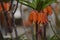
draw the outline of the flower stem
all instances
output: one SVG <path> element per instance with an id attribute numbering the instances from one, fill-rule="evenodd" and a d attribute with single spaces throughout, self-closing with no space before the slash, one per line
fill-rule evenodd
<path id="1" fill-rule="evenodd" d="M 47 24 L 45 25 L 44 26 L 44 40 L 48 40 L 46 38 L 46 28 Z"/>
<path id="2" fill-rule="evenodd" d="M 36 22 L 36 40 L 38 40 L 38 24 Z"/>

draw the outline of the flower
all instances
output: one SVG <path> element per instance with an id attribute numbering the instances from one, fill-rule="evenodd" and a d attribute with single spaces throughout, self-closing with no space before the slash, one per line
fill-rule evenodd
<path id="1" fill-rule="evenodd" d="M 10 4 L 8 3 L 3 3 L 4 8 L 7 12 L 9 10 Z M 2 11 L 2 7 L 0 2 L 0 13 Z"/>

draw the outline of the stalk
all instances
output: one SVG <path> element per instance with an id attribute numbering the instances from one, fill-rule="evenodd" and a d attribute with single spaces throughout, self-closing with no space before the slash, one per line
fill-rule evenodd
<path id="1" fill-rule="evenodd" d="M 38 24 L 36 22 L 36 40 L 38 40 Z"/>
<path id="2" fill-rule="evenodd" d="M 48 40 L 46 38 L 46 28 L 47 24 L 45 24 L 44 27 L 44 40 Z"/>

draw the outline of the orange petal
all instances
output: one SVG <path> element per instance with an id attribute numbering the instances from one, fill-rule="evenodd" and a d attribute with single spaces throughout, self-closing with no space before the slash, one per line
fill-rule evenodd
<path id="1" fill-rule="evenodd" d="M 29 16 L 29 19 L 28 19 L 31 23 L 33 20 L 33 16 L 32 11 Z"/>
<path id="2" fill-rule="evenodd" d="M 0 3 L 0 13 L 2 10 L 1 4 Z"/>
<path id="3" fill-rule="evenodd" d="M 5 10 L 8 11 L 9 9 L 10 4 L 8 3 L 3 3 Z"/>
<path id="4" fill-rule="evenodd" d="M 47 9 L 49 15 L 53 14 L 52 13 L 52 9 L 51 6 L 48 6 Z"/>
<path id="5" fill-rule="evenodd" d="M 46 13 L 48 12 L 46 7 L 45 9 L 44 7 L 43 12 Z"/>
<path id="6" fill-rule="evenodd" d="M 37 11 L 33 11 L 33 22 L 37 23 L 35 22 L 37 22 L 37 18 L 38 12 Z"/>

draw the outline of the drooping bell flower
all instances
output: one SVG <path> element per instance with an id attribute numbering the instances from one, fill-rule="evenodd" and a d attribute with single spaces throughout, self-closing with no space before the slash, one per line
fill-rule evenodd
<path id="1" fill-rule="evenodd" d="M 36 23 L 37 22 L 38 12 L 37 11 L 33 11 L 33 22 Z"/>
<path id="2" fill-rule="evenodd" d="M 42 23 L 40 24 L 46 24 L 48 20 L 47 21 L 47 17 L 45 13 L 41 12 L 38 14 L 38 24 Z"/>
<path id="3" fill-rule="evenodd" d="M 48 6 L 47 7 L 43 9 L 43 12 L 47 15 L 51 15 L 52 13 L 52 7 L 50 5 Z"/>
<path id="4" fill-rule="evenodd" d="M 46 24 L 48 20 L 48 15 L 51 15 L 52 13 L 52 8 L 49 6 L 43 9 L 43 10 L 39 12 L 35 10 L 31 11 L 30 15 L 29 16 L 29 20 L 32 22 L 36 23 L 37 21 L 38 24 L 43 23 L 41 24 Z"/>
<path id="5" fill-rule="evenodd" d="M 30 14 L 28 18 L 28 19 L 32 24 L 33 20 L 33 13 L 31 11 Z"/>
<path id="6" fill-rule="evenodd" d="M 36 23 L 37 21 L 37 16 L 38 12 L 34 10 L 32 11 L 31 12 L 29 16 L 29 20 L 32 22 Z"/>
<path id="7" fill-rule="evenodd" d="M 46 15 L 48 13 L 47 8 L 47 7 L 43 9 L 43 11 Z"/>
<path id="8" fill-rule="evenodd" d="M 52 15 L 52 8 L 49 4 L 49 6 L 47 6 L 48 15 Z"/>

